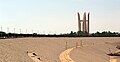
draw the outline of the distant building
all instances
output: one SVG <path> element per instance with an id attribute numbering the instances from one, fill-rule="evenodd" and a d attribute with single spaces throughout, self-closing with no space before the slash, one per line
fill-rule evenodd
<path id="1" fill-rule="evenodd" d="M 86 20 L 86 12 L 84 12 L 83 19 L 84 20 L 81 20 L 79 12 L 77 13 L 78 15 L 78 34 L 89 34 L 89 21 L 90 19 L 89 18 L 90 13 L 89 12 L 87 16 L 89 17 L 87 18 Z"/>

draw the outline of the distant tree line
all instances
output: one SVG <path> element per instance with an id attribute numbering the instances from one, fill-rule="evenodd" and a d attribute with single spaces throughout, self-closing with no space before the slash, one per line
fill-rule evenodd
<path id="1" fill-rule="evenodd" d="M 101 33 L 97 31 L 96 33 L 87 34 L 85 33 L 79 33 L 71 31 L 71 33 L 66 35 L 68 35 L 68 37 L 120 37 L 120 33 L 116 32 L 105 31 L 101 32 Z"/>
<path id="2" fill-rule="evenodd" d="M 0 38 L 16 38 L 29 37 L 120 37 L 120 33 L 107 31 L 101 32 L 102 33 L 98 32 L 89 34 L 79 33 L 71 31 L 70 33 L 62 34 L 56 35 L 58 34 L 47 34 L 49 35 L 43 34 L 39 34 L 35 33 L 31 34 L 24 34 L 20 33 L 22 34 L 14 33 L 6 33 L 2 31 L 0 31 Z"/>
<path id="3" fill-rule="evenodd" d="M 99 33 L 101 32 L 92 33 L 91 36 L 96 37 L 120 37 L 120 33 L 116 32 L 104 31 L 103 32 Z"/>

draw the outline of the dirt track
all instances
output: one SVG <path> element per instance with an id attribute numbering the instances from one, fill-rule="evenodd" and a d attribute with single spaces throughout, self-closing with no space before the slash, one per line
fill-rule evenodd
<path id="1" fill-rule="evenodd" d="M 61 53 L 59 57 L 61 61 L 62 62 L 73 62 L 75 61 L 70 58 L 70 52 L 75 48 L 70 48 L 66 50 Z"/>

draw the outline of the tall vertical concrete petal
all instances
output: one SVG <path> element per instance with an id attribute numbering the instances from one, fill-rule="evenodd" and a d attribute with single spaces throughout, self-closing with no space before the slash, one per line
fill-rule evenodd
<path id="1" fill-rule="evenodd" d="M 84 12 L 83 19 L 83 32 L 86 32 L 86 12 Z"/>
<path id="2" fill-rule="evenodd" d="M 83 24 L 82 22 L 83 26 L 82 25 L 83 28 L 82 29 L 84 33 L 84 14 L 83 16 Z"/>
<path id="3" fill-rule="evenodd" d="M 89 30 L 90 26 L 89 27 L 90 23 L 89 25 L 90 18 L 89 20 L 90 14 L 89 12 L 88 14 L 88 32 L 89 34 Z"/>
<path id="4" fill-rule="evenodd" d="M 81 26 L 80 15 L 78 11 L 78 32 L 82 31 L 81 30 Z"/>
<path id="5" fill-rule="evenodd" d="M 81 21 L 83 21 L 82 26 L 82 30 L 84 33 L 84 20 Z"/>

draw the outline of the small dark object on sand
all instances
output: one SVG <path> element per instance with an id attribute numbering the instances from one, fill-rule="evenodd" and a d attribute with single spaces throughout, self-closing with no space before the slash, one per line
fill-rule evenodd
<path id="1" fill-rule="evenodd" d="M 34 52 L 33 55 L 37 56 Z"/>
<path id="2" fill-rule="evenodd" d="M 42 59 L 38 58 L 36 58 L 40 60 Z"/>
<path id="3" fill-rule="evenodd" d="M 28 54 L 28 51 L 27 52 Z"/>
<path id="4" fill-rule="evenodd" d="M 118 53 L 111 53 L 106 55 L 113 56 L 120 56 L 120 54 Z"/>
<path id="5" fill-rule="evenodd" d="M 120 49 L 120 45 L 117 45 L 116 48 L 119 49 Z"/>

